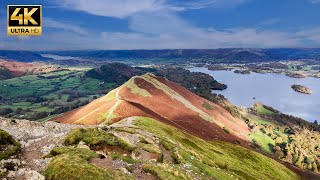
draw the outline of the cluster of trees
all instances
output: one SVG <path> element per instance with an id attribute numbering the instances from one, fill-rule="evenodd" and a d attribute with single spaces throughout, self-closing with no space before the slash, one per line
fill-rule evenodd
<path id="1" fill-rule="evenodd" d="M 3 116 L 11 113 L 14 111 L 10 108 L 0 108 L 0 116 Z"/>
<path id="2" fill-rule="evenodd" d="M 252 73 L 248 70 L 235 70 L 234 73 L 239 74 L 250 74 Z"/>
<path id="3" fill-rule="evenodd" d="M 0 67 L 0 80 L 9 79 L 14 77 L 14 76 L 11 71 L 1 66 Z"/>
<path id="4" fill-rule="evenodd" d="M 314 66 L 310 69 L 315 70 L 320 70 L 320 66 Z"/>
<path id="5" fill-rule="evenodd" d="M 41 119 L 46 117 L 51 113 L 45 112 L 40 112 L 32 111 L 31 107 L 26 109 L 18 108 L 15 110 L 14 110 L 10 108 L 0 108 L 0 116 L 11 117 L 20 118 L 21 114 L 23 118 L 27 118 L 32 120 L 36 120 Z M 24 116 L 27 114 L 29 116 Z"/>
<path id="6" fill-rule="evenodd" d="M 318 123 L 310 123 L 299 118 L 283 114 L 267 106 L 263 106 L 276 113 L 274 114 L 265 115 L 255 113 L 261 117 L 265 119 L 276 121 L 276 123 L 272 124 L 268 124 L 264 125 L 255 123 L 247 119 L 246 122 L 249 128 L 253 131 L 260 131 L 274 140 L 274 144 L 269 144 L 269 145 L 276 157 L 286 162 L 293 164 L 298 167 L 302 169 L 309 170 L 318 173 L 320 169 L 320 133 Z M 254 141 L 255 145 L 262 147 L 261 142 Z"/>
<path id="7" fill-rule="evenodd" d="M 211 76 L 207 74 L 203 73 L 195 72 L 191 72 L 183 68 L 175 67 L 146 68 L 140 67 L 133 67 L 120 63 L 109 63 L 100 67 L 100 68 L 89 70 L 84 76 L 97 79 L 107 82 L 113 82 L 119 86 L 123 84 L 133 76 L 140 75 L 147 73 L 147 72 L 154 73 L 155 75 L 164 77 L 174 82 L 178 83 L 184 87 L 202 97 L 207 98 L 211 97 L 212 90 L 222 90 L 227 88 L 227 85 L 222 84 L 218 82 Z"/>
<path id="8" fill-rule="evenodd" d="M 132 77 L 137 75 L 141 75 L 147 72 L 142 69 L 135 68 L 121 63 L 109 63 L 107 64 L 101 66 L 101 67 L 87 71 L 85 74 L 86 77 L 102 80 L 106 82 L 112 82 L 119 86 L 126 82 L 128 80 Z"/>
<path id="9" fill-rule="evenodd" d="M 85 105 L 89 103 L 89 100 L 85 100 L 83 101 L 77 100 L 77 101 L 64 105 L 57 105 L 56 103 L 56 107 L 57 107 L 53 112 L 52 110 L 51 114 L 59 114 L 75 109 Z"/>
<path id="10" fill-rule="evenodd" d="M 283 147 L 282 146 L 280 150 L 284 153 L 284 156 L 280 158 L 299 167 L 303 169 L 310 170 L 316 172 L 318 172 L 320 168 L 320 133 L 316 131 L 302 130 L 298 130 L 294 132 L 296 133 L 290 135 L 288 143 Z"/>
<path id="11" fill-rule="evenodd" d="M 227 88 L 227 85 L 219 83 L 211 76 L 207 74 L 198 72 L 190 72 L 190 71 L 183 68 L 178 68 L 180 67 L 174 68 L 170 67 L 168 68 L 160 68 L 155 74 L 159 76 L 163 76 L 171 81 L 178 83 L 187 89 L 196 94 L 200 96 L 208 99 L 211 95 L 212 94 L 212 90 L 223 90 Z"/>
<path id="12" fill-rule="evenodd" d="M 278 69 L 289 69 L 287 65 L 282 63 L 276 62 L 270 62 L 272 63 L 262 64 L 261 67 L 271 68 Z"/>
<path id="13" fill-rule="evenodd" d="M 291 115 L 288 115 L 284 114 L 277 110 L 269 106 L 263 105 L 264 108 L 273 112 L 275 113 L 271 114 L 260 114 L 254 109 L 249 109 L 252 111 L 250 111 L 251 113 L 259 116 L 264 119 L 275 121 L 279 123 L 285 125 L 289 127 L 293 126 L 297 126 L 302 129 L 306 129 L 314 131 L 319 131 L 320 133 L 320 125 L 317 123 L 315 123 L 309 122 L 301 118 L 296 117 Z"/>

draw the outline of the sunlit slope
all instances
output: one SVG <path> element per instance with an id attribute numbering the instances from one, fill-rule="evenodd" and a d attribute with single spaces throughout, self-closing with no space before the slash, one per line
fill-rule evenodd
<path id="1" fill-rule="evenodd" d="M 125 118 L 137 116 L 149 117 L 166 123 L 174 126 L 184 131 L 188 132 L 204 139 L 208 139 L 212 140 L 216 139 L 230 141 L 238 140 L 242 141 L 246 141 L 249 130 L 246 124 L 242 121 L 231 116 L 231 114 L 221 107 L 194 94 L 177 84 L 160 77 L 157 77 L 152 74 L 146 74 L 142 76 L 136 76 L 132 78 L 127 82 L 118 88 L 112 91 L 105 96 L 100 98 L 85 106 L 67 113 L 56 118 L 55 120 L 64 123 L 91 125 L 102 124 L 111 124 Z"/>

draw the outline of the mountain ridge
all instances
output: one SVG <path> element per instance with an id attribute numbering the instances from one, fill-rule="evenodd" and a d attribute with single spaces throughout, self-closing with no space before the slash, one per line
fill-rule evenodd
<path id="1" fill-rule="evenodd" d="M 235 140 L 245 142 L 249 130 L 246 124 L 242 121 L 231 116 L 231 114 L 219 106 L 192 93 L 175 83 L 171 82 L 164 78 L 158 77 L 149 73 L 142 76 L 136 76 L 132 78 L 126 83 L 102 97 L 85 106 L 53 119 L 63 123 L 91 125 L 102 124 L 110 124 L 132 116 L 137 116 L 150 117 L 174 126 L 204 139 L 222 139 L 231 142 Z"/>
<path id="2" fill-rule="evenodd" d="M 159 58 L 165 60 L 170 61 L 181 58 L 187 59 L 194 60 L 198 58 L 204 58 L 217 60 L 230 61 L 255 61 L 253 62 L 273 60 L 277 61 L 282 60 L 315 58 L 318 59 L 320 55 L 320 49 L 314 48 L 276 48 L 270 49 L 248 48 L 221 48 L 219 49 L 169 49 L 147 50 L 91 50 L 75 51 L 46 51 L 41 53 L 49 53 L 57 55 L 79 57 L 89 59 L 103 60 L 104 59 L 131 59 L 150 60 Z"/>

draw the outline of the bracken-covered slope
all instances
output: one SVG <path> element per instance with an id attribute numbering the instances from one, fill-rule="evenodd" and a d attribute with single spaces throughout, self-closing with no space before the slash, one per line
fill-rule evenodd
<path id="1" fill-rule="evenodd" d="M 7 79 L 15 77 L 18 77 L 29 74 L 37 74 L 45 72 L 49 72 L 59 70 L 59 67 L 57 67 L 53 65 L 45 65 L 41 63 L 27 63 L 23 62 L 13 61 L 4 60 L 0 59 L 0 79 Z"/>
<path id="2" fill-rule="evenodd" d="M 233 117 L 230 113 L 221 107 L 213 103 L 194 94 L 177 84 L 169 81 L 165 78 L 157 77 L 152 74 L 144 74 L 146 75 L 132 77 L 130 80 L 118 88 L 112 91 L 105 96 L 98 99 L 85 106 L 59 116 L 54 120 L 62 123 L 90 125 L 105 124 L 111 124 L 130 117 L 137 116 L 149 117 L 174 126 L 182 130 L 207 140 L 224 140 L 230 142 L 236 140 L 243 142 L 247 141 L 247 137 L 249 130 L 246 124 L 242 121 Z"/>

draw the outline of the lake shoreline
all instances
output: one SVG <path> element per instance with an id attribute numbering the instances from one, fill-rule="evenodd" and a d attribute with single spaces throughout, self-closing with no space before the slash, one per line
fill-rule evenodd
<path id="1" fill-rule="evenodd" d="M 200 72 L 208 74 L 214 77 L 219 82 L 228 85 L 228 89 L 221 91 L 211 91 L 214 93 L 224 95 L 233 105 L 250 108 L 254 103 L 259 102 L 275 108 L 284 113 L 305 119 L 310 122 L 320 119 L 319 109 L 315 108 L 320 106 L 320 102 L 317 102 L 316 99 L 320 99 L 320 79 L 314 77 L 298 78 L 287 77 L 285 74 L 269 73 L 264 74 L 260 73 L 251 72 L 251 74 L 237 74 L 229 70 L 225 70 L 213 71 L 206 68 L 193 67 L 187 69 L 194 72 Z M 298 93 L 291 88 L 291 84 L 300 84 L 309 87 L 313 90 L 313 93 L 309 95 Z"/>

